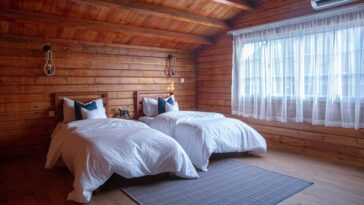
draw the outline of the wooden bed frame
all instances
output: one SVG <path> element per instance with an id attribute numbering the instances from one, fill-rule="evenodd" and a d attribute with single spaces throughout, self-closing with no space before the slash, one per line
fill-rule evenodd
<path id="1" fill-rule="evenodd" d="M 136 91 L 134 94 L 135 112 L 134 118 L 137 119 L 142 116 L 144 116 L 143 109 L 143 98 L 146 97 L 158 99 L 158 97 L 165 98 L 170 96 L 173 95 L 173 91 Z"/>
<path id="2" fill-rule="evenodd" d="M 63 98 L 68 98 L 72 100 L 76 100 L 80 102 L 85 103 L 89 102 L 93 100 L 102 98 L 103 99 L 103 103 L 106 111 L 106 114 L 108 114 L 108 93 L 106 92 L 62 92 L 58 93 L 55 93 L 54 97 L 55 107 L 55 118 L 56 122 L 60 122 L 63 121 Z"/>

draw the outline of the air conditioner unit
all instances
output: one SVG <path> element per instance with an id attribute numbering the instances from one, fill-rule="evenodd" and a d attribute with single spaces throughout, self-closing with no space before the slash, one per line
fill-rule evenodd
<path id="1" fill-rule="evenodd" d="M 311 4 L 314 9 L 317 10 L 328 8 L 344 4 L 356 1 L 358 0 L 311 0 Z"/>

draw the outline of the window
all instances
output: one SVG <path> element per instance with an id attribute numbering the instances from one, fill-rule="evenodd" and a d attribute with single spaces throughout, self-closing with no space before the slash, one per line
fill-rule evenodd
<path id="1" fill-rule="evenodd" d="M 364 6 L 357 6 L 349 9 L 344 9 L 333 12 L 316 15 L 259 27 L 234 34 L 234 53 L 232 99 L 233 114 L 265 120 L 271 120 L 303 122 L 333 126 L 364 128 Z"/>

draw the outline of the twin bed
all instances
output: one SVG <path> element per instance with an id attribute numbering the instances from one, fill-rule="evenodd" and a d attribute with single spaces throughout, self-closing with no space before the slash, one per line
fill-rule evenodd
<path id="1" fill-rule="evenodd" d="M 266 152 L 267 147 L 264 138 L 255 130 L 246 124 L 239 120 L 228 118 L 221 114 L 210 112 L 184 111 L 167 112 L 151 117 L 145 117 L 143 111 L 143 99 L 148 98 L 154 98 L 158 97 L 167 98 L 174 94 L 170 92 L 164 92 L 154 91 L 152 96 L 150 92 L 138 91 L 135 96 L 136 104 L 136 115 L 139 119 L 147 124 L 152 128 L 160 131 L 176 140 L 184 149 L 190 158 L 195 167 L 203 171 L 207 171 L 210 156 L 214 153 L 247 152 L 254 154 L 258 154 Z"/>
<path id="2" fill-rule="evenodd" d="M 235 152 L 242 152 L 261 153 L 266 151 L 266 144 L 264 139 L 252 128 L 238 120 L 226 118 L 222 114 L 186 111 L 167 112 L 148 119 L 147 123 L 113 118 L 87 119 L 63 123 L 63 98 L 69 98 L 84 103 L 97 99 L 102 99 L 104 108 L 107 112 L 107 93 L 99 92 L 97 93 L 57 93 L 55 97 L 57 126 L 53 133 L 51 142 L 47 157 L 46 168 L 51 168 L 60 163 L 65 164 L 74 176 L 73 191 L 68 195 L 68 199 L 83 203 L 90 201 L 93 191 L 106 182 L 113 173 L 129 178 L 151 175 L 168 172 L 184 178 L 199 178 L 194 166 L 207 172 L 208 160 L 212 153 Z M 135 92 L 135 115 L 145 121 L 143 117 L 143 99 L 147 97 L 153 98 L 173 94 L 164 92 Z"/>

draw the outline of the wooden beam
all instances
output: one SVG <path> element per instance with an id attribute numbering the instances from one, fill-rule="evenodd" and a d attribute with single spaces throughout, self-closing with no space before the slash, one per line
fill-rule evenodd
<path id="1" fill-rule="evenodd" d="M 53 24 L 60 26 L 70 27 L 77 28 L 94 30 L 99 31 L 104 31 L 117 32 L 124 33 L 130 35 L 136 35 L 157 38 L 161 38 L 174 41 L 194 43 L 197 44 L 212 44 L 212 40 L 206 37 L 188 34 L 174 32 L 154 29 L 144 28 L 133 26 L 116 24 L 114 23 L 100 22 L 82 19 L 78 19 L 66 17 L 49 15 L 30 12 L 26 12 L 22 11 L 7 9 L 0 8 L 0 18 L 6 18 L 11 20 L 32 21 Z"/>
<path id="2" fill-rule="evenodd" d="M 252 8 L 246 3 L 242 0 L 212 0 L 215 2 L 229 6 L 243 10 L 251 10 Z"/>
<path id="3" fill-rule="evenodd" d="M 114 48 L 123 48 L 140 49 L 158 51 L 170 52 L 179 53 L 190 53 L 191 51 L 192 50 L 188 50 L 169 48 L 154 47 L 148 46 L 128 45 L 124 44 L 108 43 L 95 42 L 79 40 L 67 39 L 52 38 L 46 37 L 36 37 L 24 36 L 5 34 L 0 33 L 0 40 L 2 39 L 18 41 L 39 41 L 41 46 L 45 41 L 51 43 L 62 43 L 72 45 L 81 45 L 98 46 Z"/>
<path id="4" fill-rule="evenodd" d="M 153 5 L 134 2 L 122 0 L 84 0 L 84 1 L 95 4 L 106 6 L 108 7 L 121 9 L 147 15 L 155 16 L 170 19 L 192 23 L 198 24 L 206 26 L 221 28 L 229 28 L 226 22 L 202 16 L 196 15 L 186 12 L 168 8 Z M 79 0 L 73 0 L 76 1 L 81 1 Z"/>

